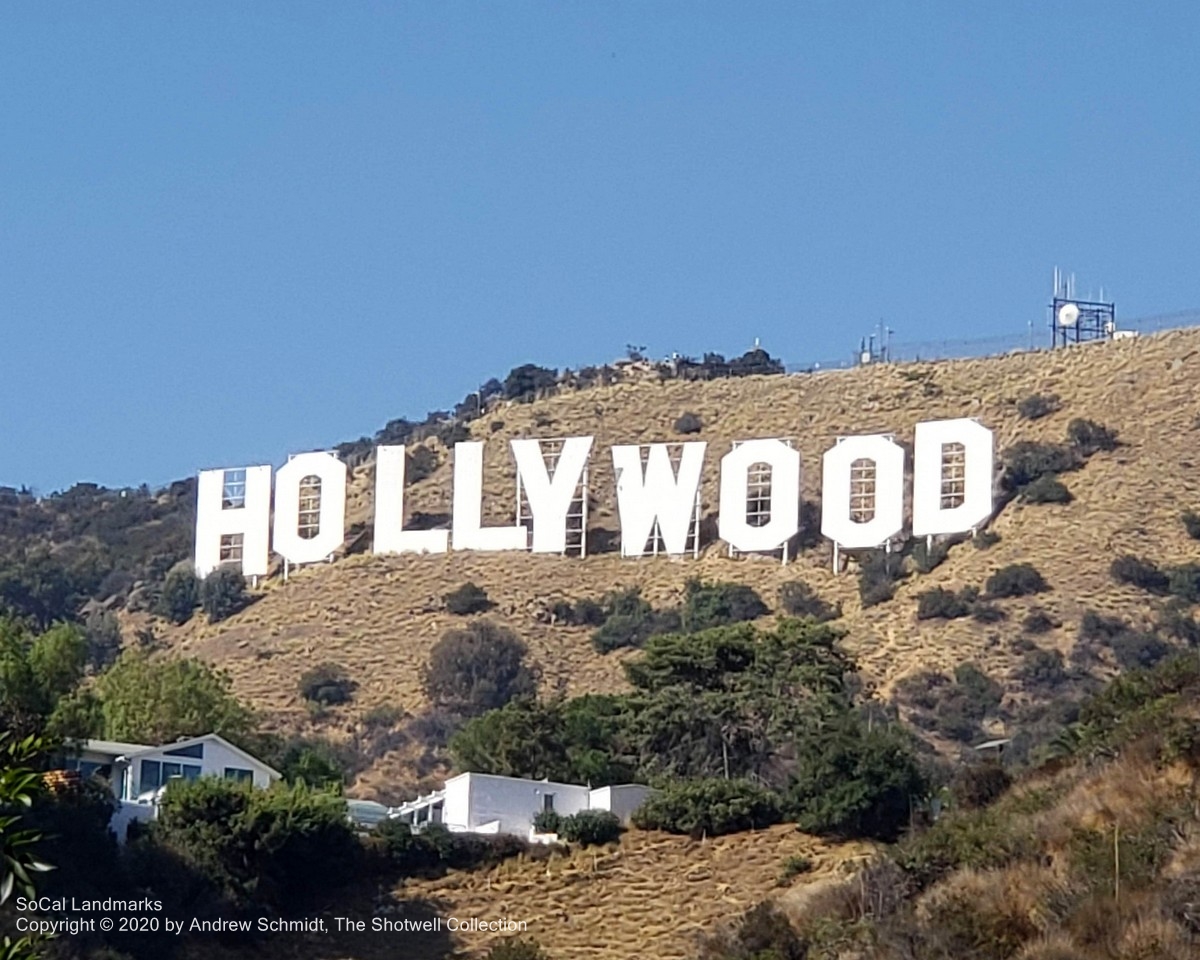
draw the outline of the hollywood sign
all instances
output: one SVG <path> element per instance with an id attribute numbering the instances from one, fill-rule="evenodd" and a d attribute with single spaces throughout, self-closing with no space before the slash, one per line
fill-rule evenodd
<path id="1" fill-rule="evenodd" d="M 555 441 L 555 458 L 549 463 L 541 439 L 510 440 L 519 486 L 527 500 L 531 523 L 489 527 L 482 523 L 483 442 L 465 442 L 454 445 L 451 529 L 413 530 L 404 528 L 405 446 L 379 446 L 376 450 L 374 502 L 374 553 L 442 553 L 448 550 L 566 552 L 569 513 L 583 495 L 594 438 L 584 436 Z M 292 565 L 325 561 L 344 543 L 347 467 L 329 452 L 297 454 L 274 474 L 274 510 L 272 523 L 272 467 L 263 466 L 199 472 L 194 566 L 201 577 L 225 563 L 238 564 L 247 577 L 267 574 L 271 549 Z M 667 555 L 682 556 L 697 533 L 700 482 L 708 444 L 693 442 L 611 446 L 623 556 L 643 556 L 652 541 Z M 994 439 L 991 431 L 971 418 L 917 423 L 913 456 L 912 535 L 921 537 L 961 534 L 985 523 L 993 511 Z M 841 437 L 823 456 L 821 534 L 843 549 L 873 548 L 889 543 L 902 531 L 905 513 L 906 450 L 886 434 Z M 736 443 L 720 460 L 718 537 L 739 553 L 762 553 L 780 550 L 800 532 L 801 455 L 780 439 L 753 439 Z M 853 508 L 854 478 L 866 462 L 871 476 L 869 511 Z M 954 496 L 946 497 L 947 465 L 953 450 L 955 469 Z M 750 510 L 753 497 L 768 497 L 768 509 Z M 753 490 L 752 477 L 767 475 L 768 483 Z"/>

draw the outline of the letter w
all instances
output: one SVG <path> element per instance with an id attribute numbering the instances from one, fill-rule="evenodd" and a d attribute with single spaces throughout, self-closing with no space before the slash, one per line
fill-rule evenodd
<path id="1" fill-rule="evenodd" d="M 612 447 L 622 539 L 622 556 L 641 556 L 656 526 L 668 555 L 678 556 L 686 553 L 688 536 L 694 514 L 706 446 L 705 442 L 682 443 L 678 476 L 671 462 L 667 444 L 651 444 L 643 470 L 641 448 L 636 445 L 617 445 Z"/>

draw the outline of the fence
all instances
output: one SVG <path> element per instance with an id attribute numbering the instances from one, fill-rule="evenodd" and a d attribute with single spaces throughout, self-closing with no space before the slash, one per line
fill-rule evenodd
<path id="1" fill-rule="evenodd" d="M 900 342 L 894 341 L 888 345 L 888 360 L 896 362 L 931 361 L 935 360 L 975 358 L 1020 351 L 1050 349 L 1050 331 L 1044 322 L 1029 328 L 1023 333 L 968 339 L 954 339 Z M 1123 330 L 1133 330 L 1140 334 L 1149 334 L 1172 329 L 1200 326 L 1200 308 L 1127 320 L 1118 320 L 1118 327 Z M 800 363 L 788 363 L 785 368 L 788 373 L 812 372 L 818 370 L 850 368 L 858 364 L 858 354 L 855 350 L 845 357 Z"/>

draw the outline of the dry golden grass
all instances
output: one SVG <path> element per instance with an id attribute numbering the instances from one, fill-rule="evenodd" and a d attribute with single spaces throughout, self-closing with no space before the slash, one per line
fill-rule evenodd
<path id="1" fill-rule="evenodd" d="M 413 897 L 451 903 L 457 916 L 509 917 L 529 922 L 528 935 L 542 942 L 557 960 L 640 957 L 683 958 L 694 955 L 697 939 L 778 891 L 775 885 L 786 858 L 800 854 L 812 860 L 813 870 L 793 882 L 798 887 L 818 882 L 871 853 L 867 844 L 828 845 L 784 825 L 762 831 L 699 841 L 653 832 L 630 831 L 619 844 L 602 850 L 578 850 L 545 862 L 509 861 L 488 872 L 456 873 L 437 881 L 409 881 L 397 891 L 398 898 Z M 483 952 L 500 934 L 463 935 L 464 949 Z"/>

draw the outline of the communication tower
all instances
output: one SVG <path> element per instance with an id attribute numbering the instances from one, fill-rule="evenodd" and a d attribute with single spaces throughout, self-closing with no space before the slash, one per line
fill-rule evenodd
<path id="1" fill-rule="evenodd" d="M 1054 273 L 1054 292 L 1050 309 L 1050 324 L 1054 347 L 1065 346 L 1070 344 L 1119 338 L 1115 318 L 1115 303 L 1104 301 L 1102 288 L 1099 300 L 1079 299 L 1076 295 L 1074 274 L 1067 275 L 1056 267 Z"/>

